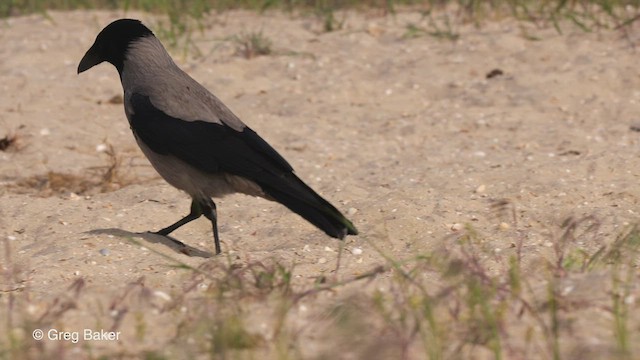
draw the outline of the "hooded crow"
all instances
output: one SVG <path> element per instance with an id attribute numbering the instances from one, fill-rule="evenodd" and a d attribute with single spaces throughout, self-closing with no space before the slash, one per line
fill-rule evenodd
<path id="1" fill-rule="evenodd" d="M 289 163 L 255 132 L 247 126 L 216 97 L 177 66 L 161 43 L 148 28 L 137 19 L 121 19 L 111 23 L 98 34 L 94 43 L 81 60 L 77 70 L 79 74 L 105 61 L 114 65 L 119 74 L 123 88 L 125 113 L 137 143 L 158 173 L 171 185 L 188 193 L 192 199 L 190 214 L 156 233 L 164 236 L 203 215 L 212 222 L 216 254 L 221 252 L 217 224 L 217 210 L 212 198 L 238 192 L 279 202 L 332 237 L 340 239 L 358 233 L 354 225 L 333 206 L 298 178 Z"/>

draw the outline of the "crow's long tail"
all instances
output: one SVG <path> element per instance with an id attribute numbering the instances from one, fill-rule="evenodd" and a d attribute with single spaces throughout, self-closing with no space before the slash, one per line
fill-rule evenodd
<path id="1" fill-rule="evenodd" d="M 352 222 L 346 218 L 343 214 L 327 201 L 320 196 L 293 173 L 290 173 L 283 176 L 277 177 L 268 177 L 257 182 L 266 194 L 296 213 L 332 237 L 342 239 L 347 235 L 355 235 L 359 234 Z"/>

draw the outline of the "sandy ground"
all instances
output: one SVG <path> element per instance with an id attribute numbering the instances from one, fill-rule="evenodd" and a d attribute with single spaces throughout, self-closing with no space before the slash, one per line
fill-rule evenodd
<path id="1" fill-rule="evenodd" d="M 640 121 L 640 80 L 633 38 L 624 38 L 617 32 L 587 33 L 569 28 L 561 36 L 552 29 L 535 31 L 538 41 L 525 39 L 517 22 L 490 23 L 480 29 L 463 25 L 457 42 L 427 36 L 404 38 L 407 23 L 422 24 L 419 13 L 402 13 L 395 17 L 346 14 L 344 30 L 322 34 L 316 20 L 275 14 L 259 16 L 245 11 L 207 17 L 203 33 L 195 32 L 188 52 L 182 46 L 172 51 L 179 65 L 223 100 L 240 117 L 288 159 L 299 175 L 352 219 L 362 234 L 347 239 L 340 272 L 346 277 L 365 272 L 385 262 L 371 244 L 399 260 L 446 245 L 465 223 L 486 234 L 488 246 L 506 256 L 514 253 L 513 242 L 524 238 L 523 257 L 526 271 L 537 272 L 541 261 L 553 258 L 553 241 L 564 218 L 595 215 L 600 226 L 583 248 L 588 251 L 613 238 L 623 227 L 638 220 L 639 137 L 630 127 Z M 157 176 L 133 141 L 121 104 L 111 100 L 122 92 L 115 68 L 103 64 L 78 77 L 77 64 L 101 28 L 123 14 L 104 12 L 76 12 L 5 19 L 0 22 L 0 136 L 17 134 L 17 145 L 0 154 L 0 236 L 8 239 L 12 266 L 20 270 L 21 283 L 4 285 L 29 288 L 31 316 L 37 317 L 78 278 L 84 279 L 83 295 L 74 300 L 74 307 L 53 325 L 73 329 L 110 327 L 109 302 L 142 276 L 146 288 L 172 297 L 181 291 L 186 276 L 164 254 L 196 268 L 207 262 L 247 263 L 272 260 L 294 265 L 295 280 L 301 287 L 334 270 L 339 244 L 278 204 L 237 194 L 217 201 L 223 257 L 210 258 L 213 248 L 210 225 L 204 218 L 181 228 L 172 235 L 188 245 L 190 257 L 173 248 L 161 237 L 136 233 L 163 228 L 187 213 L 190 199 Z M 144 341 L 136 340 L 133 321 L 122 323 L 123 340 L 93 344 L 94 348 L 112 350 L 158 348 L 175 330 L 170 316 L 150 325 L 151 336 Z M 54 191 L 42 180 L 64 174 L 97 182 L 110 160 L 103 148 L 111 144 L 120 162 L 118 178 L 102 193 L 100 184 L 69 185 L 68 190 Z M 274 55 L 245 59 L 236 53 L 237 44 L 229 39 L 244 32 L 261 32 L 273 42 Z M 515 206 L 517 223 L 492 211 L 492 201 L 507 198 Z M 141 18 L 153 28 L 158 21 L 144 14 L 127 14 Z M 504 74 L 488 79 L 485 75 L 496 68 Z M 334 301 L 328 296 L 316 301 Z"/>

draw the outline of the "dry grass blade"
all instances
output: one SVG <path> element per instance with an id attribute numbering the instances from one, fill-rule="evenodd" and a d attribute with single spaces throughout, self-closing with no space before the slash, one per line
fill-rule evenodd
<path id="1" fill-rule="evenodd" d="M 107 165 L 90 168 L 80 174 L 66 173 L 54 171 L 50 171 L 45 174 L 39 174 L 21 179 L 12 184 L 7 185 L 15 192 L 20 193 L 35 193 L 37 196 L 44 197 L 73 194 L 80 195 L 87 195 L 114 191 L 129 185 L 142 182 L 141 180 L 135 177 L 124 175 L 122 169 L 122 159 L 116 152 L 111 144 L 107 144 L 107 148 L 104 152 L 107 156 Z"/>

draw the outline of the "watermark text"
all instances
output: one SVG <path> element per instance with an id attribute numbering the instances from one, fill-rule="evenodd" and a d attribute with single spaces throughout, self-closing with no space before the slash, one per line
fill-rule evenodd
<path id="1" fill-rule="evenodd" d="M 121 332 L 100 330 L 86 329 L 79 331 L 61 331 L 53 328 L 48 330 L 36 329 L 32 332 L 33 339 L 40 341 L 46 339 L 52 341 L 67 341 L 76 344 L 82 341 L 116 341 L 120 340 Z"/>

